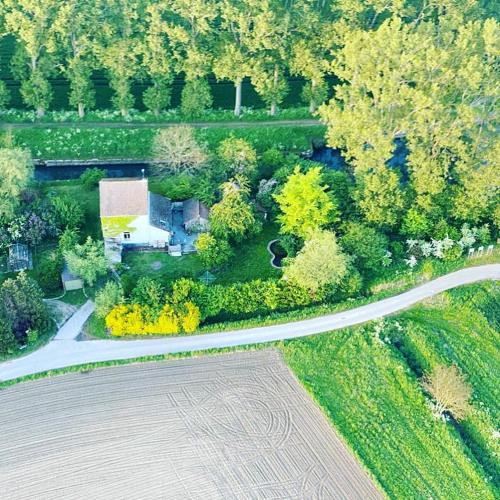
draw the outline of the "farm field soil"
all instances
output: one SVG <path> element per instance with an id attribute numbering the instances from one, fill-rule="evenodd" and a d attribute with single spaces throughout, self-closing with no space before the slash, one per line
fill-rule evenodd
<path id="1" fill-rule="evenodd" d="M 68 375 L 21 384 L 2 390 L 0 394 L 0 474 L 2 478 L 2 497 L 11 500 L 24 498 L 154 498 L 189 498 L 208 498 L 235 499 L 260 497 L 287 498 L 382 498 L 380 493 L 288 370 L 276 350 L 259 351 L 100 369 L 92 372 Z"/>

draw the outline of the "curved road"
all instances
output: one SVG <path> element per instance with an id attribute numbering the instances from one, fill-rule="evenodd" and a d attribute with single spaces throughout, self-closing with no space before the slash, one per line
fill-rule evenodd
<path id="1" fill-rule="evenodd" d="M 106 340 L 76 341 L 84 323 L 93 310 L 93 304 L 88 302 L 63 326 L 54 339 L 48 345 L 29 355 L 0 364 L 0 381 L 5 381 L 31 374 L 69 366 L 104 361 L 136 358 L 144 356 L 221 348 L 290 339 L 316 334 L 347 327 L 392 314 L 451 288 L 484 280 L 500 280 L 500 264 L 492 264 L 463 269 L 438 278 L 396 296 L 349 310 L 305 320 L 268 326 L 208 334 L 144 340 Z"/>

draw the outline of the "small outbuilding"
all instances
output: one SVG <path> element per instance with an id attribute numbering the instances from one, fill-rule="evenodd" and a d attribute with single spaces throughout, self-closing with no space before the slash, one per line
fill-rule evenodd
<path id="1" fill-rule="evenodd" d="M 65 291 L 70 291 L 82 289 L 84 284 L 82 279 L 72 274 L 69 270 L 65 262 L 61 276 L 63 287 Z"/>
<path id="2" fill-rule="evenodd" d="M 187 232 L 201 232 L 209 230 L 209 208 L 199 200 L 194 198 L 183 201 L 183 223 L 184 227 Z"/>
<path id="3" fill-rule="evenodd" d="M 9 272 L 19 272 L 24 270 L 28 270 L 33 268 L 32 260 L 32 256 L 28 246 L 24 244 L 17 243 L 9 246 L 9 250 L 7 263 L 7 267 Z"/>

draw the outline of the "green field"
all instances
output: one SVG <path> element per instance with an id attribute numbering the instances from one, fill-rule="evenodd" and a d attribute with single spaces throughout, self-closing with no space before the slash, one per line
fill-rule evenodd
<path id="1" fill-rule="evenodd" d="M 288 364 L 323 409 L 333 424 L 390 498 L 498 498 L 499 489 L 494 483 L 494 473 L 498 466 L 494 422 L 498 415 L 498 357 L 499 335 L 490 318 L 498 318 L 498 290 L 494 296 L 491 289 L 482 294 L 484 301 L 474 304 L 469 299 L 476 296 L 483 287 L 473 286 L 444 294 L 426 305 L 422 305 L 385 321 L 286 343 L 283 351 Z M 426 370 L 437 362 L 457 364 L 473 388 L 474 413 L 459 425 L 435 419 L 418 380 L 421 373 L 416 365 Z"/>
<path id="2" fill-rule="evenodd" d="M 89 127 L 87 128 L 54 128 L 50 129 L 32 128 L 13 129 L 11 133 L 17 145 L 30 149 L 33 157 L 39 159 L 105 159 L 112 158 L 147 159 L 151 157 L 152 140 L 159 129 L 123 128 Z M 197 129 L 197 134 L 201 141 L 206 143 L 211 151 L 215 150 L 220 141 L 231 135 L 244 138 L 251 142 L 259 152 L 274 147 L 296 151 L 310 149 L 312 140 L 324 137 L 325 127 L 321 126 L 265 126 L 251 125 L 243 128 L 225 128 L 209 127 Z"/>

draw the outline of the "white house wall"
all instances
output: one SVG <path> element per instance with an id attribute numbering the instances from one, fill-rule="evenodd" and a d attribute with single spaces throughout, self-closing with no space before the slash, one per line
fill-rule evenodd
<path id="1" fill-rule="evenodd" d="M 123 244 L 146 245 L 158 246 L 158 242 L 164 242 L 164 244 L 168 244 L 170 237 L 170 232 L 155 227 L 150 225 L 148 215 L 138 216 L 134 221 L 129 224 L 130 228 L 130 238 L 124 239 L 122 232 L 121 236 Z"/>

